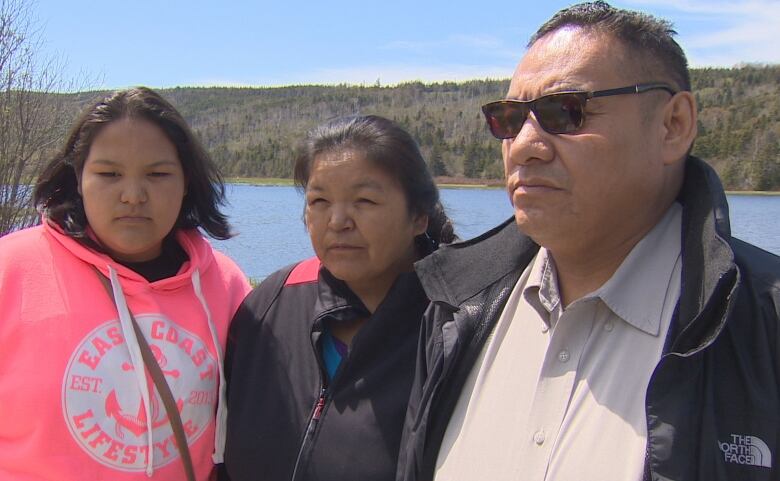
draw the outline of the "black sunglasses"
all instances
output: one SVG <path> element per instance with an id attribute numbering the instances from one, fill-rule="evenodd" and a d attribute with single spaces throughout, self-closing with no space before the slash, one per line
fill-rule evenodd
<path id="1" fill-rule="evenodd" d="M 585 119 L 585 107 L 588 99 L 593 98 L 627 94 L 637 94 L 659 89 L 664 90 L 673 95 L 677 93 L 670 85 L 663 83 L 647 83 L 618 88 L 596 91 L 570 91 L 553 93 L 531 100 L 502 100 L 491 102 L 481 107 L 492 134 L 499 139 L 509 139 L 517 137 L 531 111 L 542 129 L 551 134 L 569 134 L 577 132 L 583 126 Z"/>

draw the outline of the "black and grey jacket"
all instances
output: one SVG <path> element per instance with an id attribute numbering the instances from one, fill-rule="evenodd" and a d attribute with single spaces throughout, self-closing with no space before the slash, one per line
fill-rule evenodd
<path id="1" fill-rule="evenodd" d="M 714 171 L 702 161 L 691 156 L 687 162 L 684 185 L 677 200 L 683 205 L 682 274 L 681 294 L 663 354 L 652 375 L 646 395 L 648 446 L 645 479 L 656 481 L 780 480 L 780 258 L 731 236 L 725 195 Z M 418 374 L 411 395 L 399 463 L 398 481 L 431 481 L 443 435 L 465 381 L 522 271 L 536 255 L 539 247 L 519 232 L 513 219 L 471 241 L 445 247 L 415 265 L 432 304 L 426 313 L 418 356 Z"/>
<path id="2" fill-rule="evenodd" d="M 228 420 L 225 465 L 221 468 L 220 479 L 278 481 L 302 480 L 377 481 L 394 479 L 402 429 L 413 375 L 422 314 L 429 303 L 415 273 L 401 274 L 373 315 L 344 283 L 336 279 L 314 259 L 300 264 L 293 270 L 288 267 L 270 276 L 250 294 L 239 309 L 231 325 L 225 363 L 228 382 Z M 329 384 L 321 360 L 319 341 L 324 323 L 361 318 L 369 318 L 352 341 L 351 350 Z"/>

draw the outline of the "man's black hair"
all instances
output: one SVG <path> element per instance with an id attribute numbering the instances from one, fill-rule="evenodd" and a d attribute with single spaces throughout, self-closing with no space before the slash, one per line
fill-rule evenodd
<path id="1" fill-rule="evenodd" d="M 528 48 L 546 35 L 566 26 L 573 26 L 610 35 L 623 43 L 629 53 L 638 56 L 636 60 L 639 67 L 656 76 L 644 81 L 670 81 L 680 90 L 691 91 L 687 59 L 681 47 L 673 38 L 677 33 L 670 22 L 644 13 L 616 8 L 603 1 L 596 1 L 577 4 L 561 10 L 539 28 L 528 43 Z"/>

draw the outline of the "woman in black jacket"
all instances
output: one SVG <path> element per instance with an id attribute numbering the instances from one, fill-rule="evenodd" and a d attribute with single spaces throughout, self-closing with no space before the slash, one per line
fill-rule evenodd
<path id="1" fill-rule="evenodd" d="M 399 446 L 414 368 L 421 316 L 429 303 L 413 269 L 413 263 L 433 251 L 440 243 L 453 241 L 453 229 L 439 202 L 438 191 L 417 146 L 409 134 L 389 120 L 374 115 L 337 119 L 311 131 L 295 164 L 295 181 L 306 195 L 304 219 L 317 257 L 273 273 L 249 295 L 233 320 L 227 348 L 228 405 L 227 440 L 223 478 L 238 481 L 260 479 L 267 481 L 312 480 L 371 481 L 394 480 Z"/>

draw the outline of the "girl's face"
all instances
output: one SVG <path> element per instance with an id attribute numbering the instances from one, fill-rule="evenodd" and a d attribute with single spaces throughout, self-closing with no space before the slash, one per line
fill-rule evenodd
<path id="1" fill-rule="evenodd" d="M 314 159 L 306 190 L 305 220 L 315 252 L 327 269 L 336 277 L 344 281 L 357 293 L 368 291 L 386 292 L 400 273 L 411 270 L 416 257 L 414 237 L 425 232 L 428 217 L 410 214 L 405 195 L 399 182 L 369 161 L 359 152 L 347 150 L 323 153 Z"/>
<path id="2" fill-rule="evenodd" d="M 185 193 L 185 179 L 181 163 L 174 145 L 159 127 L 145 119 L 125 119 L 111 122 L 95 136 L 84 164 L 79 186 L 88 223 L 100 242 L 112 257 L 120 261 L 139 262 L 150 260 L 160 255 L 163 240 L 172 229 L 179 214 Z"/>

